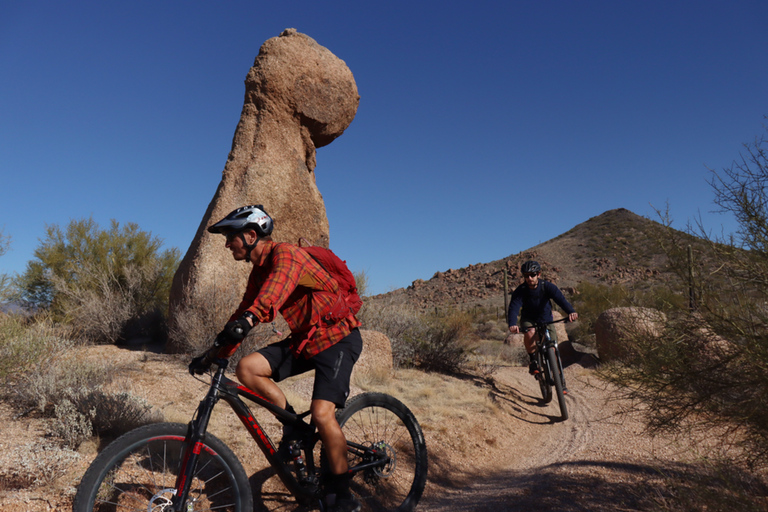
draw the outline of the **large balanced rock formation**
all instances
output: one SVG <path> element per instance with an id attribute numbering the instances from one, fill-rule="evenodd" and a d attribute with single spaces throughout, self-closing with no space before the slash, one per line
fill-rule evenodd
<path id="1" fill-rule="evenodd" d="M 234 262 L 222 236 L 209 234 L 205 229 L 239 206 L 250 204 L 262 204 L 275 221 L 273 240 L 295 242 L 302 236 L 316 245 L 329 246 L 329 230 L 323 199 L 315 183 L 316 148 L 329 144 L 345 130 L 356 114 L 359 97 L 354 77 L 344 62 L 311 38 L 292 29 L 286 29 L 280 36 L 270 39 L 263 44 L 246 79 L 245 101 L 221 181 L 203 217 L 196 234 L 174 278 L 170 300 L 171 326 L 175 324 L 174 316 L 213 305 L 210 301 L 233 301 L 231 311 L 235 308 L 244 288 L 251 265 Z M 175 332 L 168 349 L 183 349 L 184 342 L 177 339 L 187 334 Z"/>

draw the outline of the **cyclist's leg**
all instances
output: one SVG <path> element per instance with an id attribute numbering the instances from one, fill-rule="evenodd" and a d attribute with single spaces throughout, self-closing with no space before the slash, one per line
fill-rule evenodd
<path id="1" fill-rule="evenodd" d="M 287 408 L 287 401 L 283 392 L 275 383 L 293 375 L 301 373 L 310 369 L 306 363 L 302 364 L 294 358 L 291 349 L 290 337 L 261 349 L 242 358 L 237 365 L 236 372 L 239 381 L 244 385 L 282 408 Z"/>
<path id="2" fill-rule="evenodd" d="M 536 347 L 537 335 L 532 322 L 522 319 L 521 324 L 521 329 L 524 334 L 524 346 L 529 358 L 529 372 L 534 375 L 538 370 L 538 366 L 536 362 Z"/>
<path id="3" fill-rule="evenodd" d="M 346 439 L 336 419 L 336 404 L 327 400 L 317 399 L 313 399 L 311 405 L 312 420 L 318 431 L 328 458 L 330 469 L 333 474 L 342 474 L 346 472 L 348 468 Z"/>
<path id="4" fill-rule="evenodd" d="M 315 379 L 311 407 L 312 420 L 322 441 L 331 474 L 327 486 L 329 494 L 335 494 L 338 499 L 348 499 L 354 501 L 349 490 L 349 482 L 346 439 L 338 423 L 335 413 L 336 407 L 343 407 L 349 394 L 349 383 L 352 370 L 362 350 L 362 340 L 359 330 L 355 329 L 346 338 L 310 359 L 315 366 Z"/>
<path id="5" fill-rule="evenodd" d="M 239 381 L 247 387 L 280 407 L 285 408 L 286 404 L 286 400 L 285 396 L 278 386 L 271 380 L 272 370 L 270 364 L 264 356 L 257 351 L 242 358 L 239 362 L 236 369 L 236 374 Z"/>
<path id="6" fill-rule="evenodd" d="M 524 346 L 528 354 L 532 354 L 535 353 L 536 347 L 536 342 L 537 338 L 533 323 L 525 319 L 521 319 L 520 329 L 524 334 Z"/>

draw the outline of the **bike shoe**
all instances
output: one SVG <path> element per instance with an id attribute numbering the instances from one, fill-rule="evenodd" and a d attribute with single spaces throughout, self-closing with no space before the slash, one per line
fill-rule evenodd
<path id="1" fill-rule="evenodd" d="M 301 437 L 296 428 L 290 425 L 283 425 L 283 434 L 277 449 L 277 454 L 280 459 L 285 462 L 291 461 L 293 458 L 291 451 L 291 445 L 294 441 L 298 441 Z"/>
<path id="2" fill-rule="evenodd" d="M 328 508 L 328 512 L 359 512 L 361 509 L 361 504 L 356 498 L 352 496 L 346 497 L 337 497 L 336 501 Z"/>
<path id="3" fill-rule="evenodd" d="M 531 361 L 529 365 L 529 372 L 531 375 L 535 375 L 539 373 L 540 371 L 538 365 L 536 361 Z"/>

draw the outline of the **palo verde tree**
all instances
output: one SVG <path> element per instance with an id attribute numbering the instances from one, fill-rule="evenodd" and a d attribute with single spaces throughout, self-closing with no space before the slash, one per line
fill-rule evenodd
<path id="1" fill-rule="evenodd" d="M 180 260 L 178 248 L 162 250 L 162 240 L 142 230 L 132 222 L 122 226 L 114 219 L 108 229 L 101 229 L 93 218 L 70 221 L 64 229 L 55 224 L 47 226 L 45 235 L 25 271 L 17 280 L 22 299 L 31 306 L 50 310 L 56 319 L 72 323 L 86 338 L 100 342 L 117 342 L 133 336 L 158 336 L 158 322 L 162 322 L 167 306 L 172 279 Z"/>
<path id="2" fill-rule="evenodd" d="M 712 171 L 711 185 L 715 195 L 715 202 L 722 211 L 733 214 L 738 222 L 738 231 L 730 236 L 711 237 L 705 230 L 701 221 L 690 227 L 688 235 L 669 229 L 659 231 L 659 239 L 665 248 L 672 266 L 694 291 L 692 309 L 687 306 L 668 316 L 669 320 L 663 332 L 656 337 L 639 337 L 631 342 L 630 355 L 623 364 L 609 367 L 604 371 L 612 381 L 623 386 L 629 396 L 645 406 L 652 429 L 682 433 L 698 428 L 719 437 L 722 443 L 736 449 L 738 457 L 754 466 L 768 466 L 768 246 L 768 152 L 768 142 L 764 136 L 744 146 L 744 151 L 732 165 L 720 172 Z M 693 251 L 689 250 L 693 233 L 700 242 Z"/>

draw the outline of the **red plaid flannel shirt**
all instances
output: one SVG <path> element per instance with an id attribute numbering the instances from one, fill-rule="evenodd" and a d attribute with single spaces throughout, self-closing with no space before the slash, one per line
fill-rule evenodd
<path id="1" fill-rule="evenodd" d="M 320 320 L 333 306 L 337 298 L 338 284 L 315 260 L 304 251 L 292 244 L 267 241 L 258 260 L 253 262 L 254 266 L 249 278 L 245 294 L 237 310 L 229 320 L 236 320 L 246 311 L 250 311 L 260 323 L 273 322 L 277 311 L 283 316 L 291 330 L 294 349 L 307 340 L 300 354 L 307 359 L 335 344 L 361 324 L 353 314 L 335 324 L 327 325 Z M 307 336 L 314 327 L 316 329 L 309 340 Z"/>

